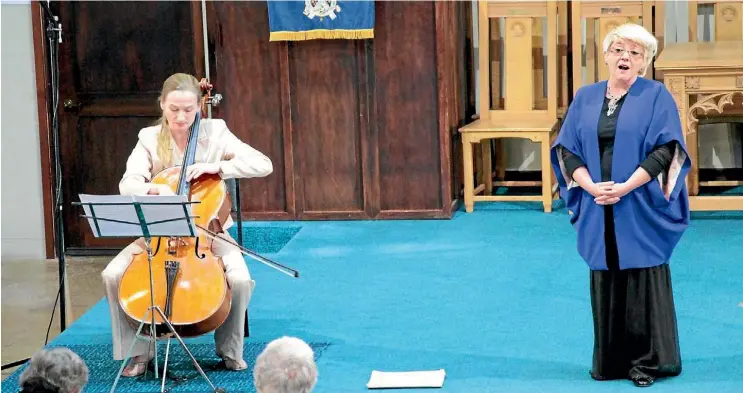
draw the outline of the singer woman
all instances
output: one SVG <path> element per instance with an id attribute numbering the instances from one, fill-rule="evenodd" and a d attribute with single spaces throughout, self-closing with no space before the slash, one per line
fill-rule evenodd
<path id="1" fill-rule="evenodd" d="M 552 162 L 563 198 L 572 214 L 570 221 L 577 233 L 577 250 L 590 269 L 590 293 L 594 325 L 594 356 L 590 376 L 597 380 L 629 379 L 638 387 L 651 386 L 656 379 L 680 375 L 682 369 L 670 266 L 671 257 L 690 221 L 689 203 L 685 182 L 691 163 L 687 152 L 676 103 L 663 84 L 644 77 L 658 48 L 658 40 L 639 24 L 624 24 L 608 33 L 603 43 L 604 59 L 609 72 L 609 79 L 582 87 L 571 104 L 559 135 L 552 148 Z"/>
<path id="2" fill-rule="evenodd" d="M 181 164 L 188 141 L 189 130 L 201 108 L 200 101 L 202 90 L 208 86 L 205 80 L 200 81 L 188 74 L 178 73 L 171 76 L 164 82 L 160 98 L 162 116 L 156 125 L 144 128 L 139 132 L 138 141 L 127 161 L 126 170 L 119 185 L 121 195 L 173 195 L 172 190 L 166 186 L 150 183 L 154 175 L 165 168 Z M 268 157 L 237 138 L 221 119 L 204 119 L 200 121 L 195 163 L 186 170 L 187 181 L 191 181 L 204 174 L 218 174 L 222 179 L 264 177 L 273 172 L 272 162 Z M 215 332 L 216 354 L 223 359 L 225 367 L 232 370 L 246 370 L 247 365 L 243 358 L 243 345 L 245 314 L 255 285 L 238 247 L 216 240 L 212 245 L 213 254 L 221 257 L 225 267 L 225 272 L 232 291 L 232 305 L 227 319 Z M 133 257 L 145 251 L 144 239 L 138 239 L 123 250 L 111 261 L 102 273 L 112 322 L 113 356 L 115 360 L 122 360 L 129 349 L 137 331 L 128 324 L 118 301 L 119 281 Z M 122 374 L 129 377 L 143 374 L 154 355 L 149 348 L 151 344 L 145 340 L 137 340 L 132 353 L 132 358 Z M 219 236 L 234 243 L 227 232 L 222 232 Z M 231 227 L 232 223 L 229 219 L 223 230 Z"/>

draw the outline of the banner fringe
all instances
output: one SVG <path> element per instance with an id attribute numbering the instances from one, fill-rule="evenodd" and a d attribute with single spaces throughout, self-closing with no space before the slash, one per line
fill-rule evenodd
<path id="1" fill-rule="evenodd" d="M 374 38 L 374 29 L 346 30 L 329 30 L 323 29 L 321 30 L 313 30 L 296 32 L 286 31 L 281 31 L 271 32 L 270 35 L 269 41 L 299 41 L 317 39 L 369 39 Z"/>

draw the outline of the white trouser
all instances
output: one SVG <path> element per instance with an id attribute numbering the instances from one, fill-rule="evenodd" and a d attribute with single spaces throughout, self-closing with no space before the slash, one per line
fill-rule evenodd
<path id="1" fill-rule="evenodd" d="M 225 322 L 215 330 L 216 355 L 242 364 L 245 315 L 255 284 L 251 277 L 245 261 L 238 248 L 215 239 L 212 246 L 212 252 L 216 255 L 222 257 L 228 281 L 231 286 L 232 296 L 231 310 Z M 145 244 L 143 239 L 139 239 L 122 250 L 108 265 L 103 271 L 102 275 L 111 316 L 113 345 L 113 356 L 115 360 L 123 360 L 127 353 L 135 337 L 136 330 L 129 325 L 118 301 L 119 280 L 135 254 L 145 252 Z M 150 342 L 145 339 L 138 339 L 132 351 L 131 357 L 147 354 Z M 236 243 L 227 233 L 221 233 L 221 237 Z"/>

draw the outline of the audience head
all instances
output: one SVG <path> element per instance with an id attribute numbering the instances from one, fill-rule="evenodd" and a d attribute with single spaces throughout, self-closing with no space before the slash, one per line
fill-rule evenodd
<path id="1" fill-rule="evenodd" d="M 88 382 L 89 371 L 84 361 L 72 351 L 66 348 L 55 348 L 51 349 L 43 349 L 34 354 L 30 360 L 27 367 L 19 378 L 19 384 L 23 393 L 79 393 Z"/>
<path id="2" fill-rule="evenodd" d="M 300 339 L 292 337 L 282 337 L 271 342 L 258 357 L 254 369 L 254 379 L 256 388 L 259 393 L 308 393 L 312 391 L 317 381 L 318 373 L 313 351 L 310 346 Z"/>

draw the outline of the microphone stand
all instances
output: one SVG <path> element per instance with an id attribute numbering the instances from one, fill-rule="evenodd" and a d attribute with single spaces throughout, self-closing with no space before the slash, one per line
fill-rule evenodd
<path id="1" fill-rule="evenodd" d="M 61 163 L 59 149 L 59 125 L 58 112 L 59 102 L 58 59 L 59 45 L 62 41 L 62 26 L 58 18 L 51 10 L 48 0 L 40 0 L 39 2 L 44 12 L 41 22 L 45 25 L 46 35 L 48 40 L 49 62 L 49 73 L 51 88 L 52 111 L 51 126 L 53 154 L 55 173 L 55 179 L 54 184 L 55 190 L 53 194 L 54 204 L 54 221 L 56 248 L 56 254 L 58 258 L 59 274 L 59 287 L 44 346 L 48 343 L 48 337 L 57 303 L 60 303 L 60 333 L 66 329 L 66 319 L 65 288 L 66 268 L 64 242 L 64 236 L 62 209 L 62 192 L 61 186 L 62 180 Z M 1 369 L 3 370 L 21 365 L 27 362 L 30 358 L 2 365 Z"/>
<path id="2" fill-rule="evenodd" d="M 59 291 L 57 296 L 60 301 L 60 333 L 66 329 L 66 321 L 65 285 L 66 271 L 63 212 L 62 183 L 62 176 L 59 137 L 59 66 L 58 62 L 59 50 L 59 45 L 62 41 L 62 26 L 57 15 L 53 14 L 49 5 L 49 1 L 40 0 L 45 16 L 49 55 L 49 68 L 51 89 L 52 107 L 51 129 L 54 165 L 55 170 L 54 215 L 54 222 L 56 246 L 56 254 L 58 259 L 59 273 Z"/>

